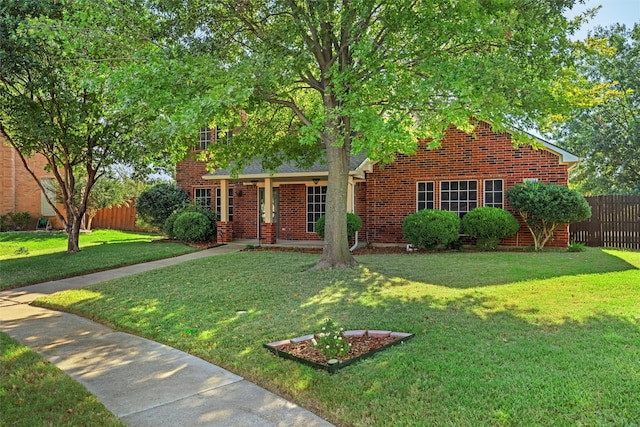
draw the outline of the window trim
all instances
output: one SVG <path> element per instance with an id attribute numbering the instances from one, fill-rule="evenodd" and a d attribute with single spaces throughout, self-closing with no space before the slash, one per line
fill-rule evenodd
<path id="1" fill-rule="evenodd" d="M 205 127 L 201 127 L 198 134 L 199 136 L 198 143 L 195 149 L 197 151 L 206 150 L 212 141 L 212 135 L 213 133 L 211 128 Z"/>
<path id="2" fill-rule="evenodd" d="M 461 218 L 466 214 L 478 206 L 478 184 L 479 180 L 475 179 L 461 179 L 459 180 L 445 180 L 439 181 L 439 209 L 454 212 Z M 457 183 L 459 184 L 464 182 L 468 184 L 471 183 L 475 183 L 475 190 L 468 189 L 463 191 L 468 192 L 475 191 L 475 199 L 468 199 L 461 201 L 467 203 L 467 210 L 463 211 L 459 210 L 443 209 L 443 203 L 458 203 L 458 208 L 460 203 L 460 199 L 454 200 L 449 199 L 445 201 L 443 197 L 443 183 Z M 456 194 L 460 195 L 460 189 L 455 190 Z M 450 190 L 445 190 L 451 194 L 453 192 L 449 189 Z M 472 207 L 468 205 L 476 205 Z"/>
<path id="3" fill-rule="evenodd" d="M 305 229 L 307 233 L 315 233 L 315 225 L 319 217 L 326 213 L 326 204 L 327 186 L 317 185 L 312 186 L 308 184 L 306 192 L 306 227 Z M 314 197 L 319 195 L 321 200 L 318 203 L 314 200 L 310 202 L 310 197 Z M 320 204 L 320 211 L 315 211 L 316 204 Z M 310 221 L 311 215 L 313 214 L 314 220 Z M 313 209 L 309 208 L 313 205 Z M 317 195 L 316 192 L 320 192 Z"/>
<path id="4" fill-rule="evenodd" d="M 231 222 L 233 221 L 233 188 L 229 186 L 228 191 L 228 221 Z M 215 190 L 215 211 L 217 214 L 219 220 L 221 217 L 221 188 L 217 187 Z"/>
<path id="5" fill-rule="evenodd" d="M 207 208 L 212 209 L 212 199 L 211 188 L 200 187 L 193 189 L 193 198 L 194 204 L 196 204 Z M 204 196 L 198 196 L 197 193 L 202 191 L 206 192 Z M 206 202 L 208 198 L 208 205 Z M 202 203 L 203 200 L 205 203 Z M 208 195 L 206 194 L 208 191 Z"/>
<path id="6" fill-rule="evenodd" d="M 435 181 L 416 181 L 416 212 L 425 209 L 435 209 Z M 419 197 L 421 192 L 425 192 L 425 199 L 422 203 Z M 425 184 L 425 190 L 421 191 L 419 188 L 421 184 Z M 419 204 L 424 203 L 425 207 L 421 208 Z M 431 193 L 431 199 L 427 196 Z M 431 189 L 428 189 L 430 183 Z M 431 207 L 428 207 L 430 203 Z"/>
<path id="7" fill-rule="evenodd" d="M 504 209 L 505 203 L 505 194 L 504 179 L 500 178 L 494 179 L 485 179 L 483 182 L 483 206 L 494 207 Z M 500 198 L 500 202 L 496 203 L 494 197 L 494 201 L 487 205 L 487 183 L 491 182 L 495 183 L 497 181 L 501 182 Z M 495 195 L 497 193 L 494 189 L 489 192 Z"/>

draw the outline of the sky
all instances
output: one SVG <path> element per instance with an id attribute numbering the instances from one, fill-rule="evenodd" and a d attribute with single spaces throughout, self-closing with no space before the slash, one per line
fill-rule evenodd
<path id="1" fill-rule="evenodd" d="M 595 17 L 581 28 L 581 30 L 574 35 L 574 39 L 584 39 L 587 35 L 588 31 L 598 26 L 607 26 L 617 23 L 623 23 L 630 29 L 634 23 L 640 23 L 640 0 L 588 0 L 583 4 L 577 4 L 566 16 L 571 17 L 588 9 L 601 5 L 602 6 Z"/>

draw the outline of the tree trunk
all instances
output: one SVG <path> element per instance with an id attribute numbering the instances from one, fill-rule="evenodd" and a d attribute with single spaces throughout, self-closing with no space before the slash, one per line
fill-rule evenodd
<path id="1" fill-rule="evenodd" d="M 347 235 L 347 222 L 346 218 L 350 151 L 345 145 L 337 147 L 333 145 L 332 141 L 325 141 L 328 169 L 328 183 L 326 204 L 325 241 L 322 257 L 312 270 L 331 268 L 348 268 L 358 264 L 349 250 Z"/>
<path id="2" fill-rule="evenodd" d="M 67 253 L 76 253 L 80 251 L 79 244 L 79 238 L 81 222 L 80 218 L 70 213 L 68 216 L 70 222 L 67 226 L 68 240 Z"/>

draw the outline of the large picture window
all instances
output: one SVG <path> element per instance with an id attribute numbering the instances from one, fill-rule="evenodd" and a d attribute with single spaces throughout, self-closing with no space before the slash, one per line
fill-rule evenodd
<path id="1" fill-rule="evenodd" d="M 484 206 L 500 208 L 503 208 L 504 185 L 503 180 L 499 179 L 493 180 L 484 180 Z"/>
<path id="2" fill-rule="evenodd" d="M 315 231 L 315 222 L 325 213 L 326 205 L 326 196 L 327 186 L 309 186 L 307 189 L 307 232 L 312 233 Z"/>
<path id="3" fill-rule="evenodd" d="M 425 209 L 434 209 L 434 182 L 417 182 L 417 205 L 416 209 L 417 211 Z"/>
<path id="4" fill-rule="evenodd" d="M 466 213 L 477 207 L 477 181 L 444 181 L 440 182 L 440 209 L 455 212 L 462 218 Z"/>
<path id="5" fill-rule="evenodd" d="M 195 188 L 194 191 L 194 203 L 200 206 L 205 207 L 211 209 L 211 189 L 201 188 Z"/>
<path id="6" fill-rule="evenodd" d="M 233 221 L 233 189 L 229 187 L 228 192 L 228 221 Z M 221 188 L 216 188 L 216 211 L 218 215 L 218 218 L 221 218 Z"/>

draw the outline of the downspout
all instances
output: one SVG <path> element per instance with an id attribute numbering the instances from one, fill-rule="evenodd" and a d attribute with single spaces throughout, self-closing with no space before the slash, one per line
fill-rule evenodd
<path id="1" fill-rule="evenodd" d="M 358 232 L 356 231 L 354 239 L 354 245 L 349 249 L 351 253 L 352 252 L 357 248 L 359 243 L 358 242 Z"/>

